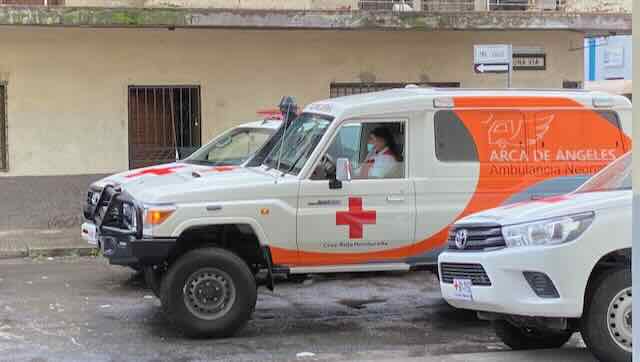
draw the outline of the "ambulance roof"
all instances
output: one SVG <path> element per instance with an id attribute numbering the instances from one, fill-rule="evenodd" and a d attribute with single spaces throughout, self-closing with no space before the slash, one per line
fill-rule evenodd
<path id="1" fill-rule="evenodd" d="M 312 103 L 305 108 L 305 112 L 328 114 L 342 119 L 362 116 L 392 114 L 420 111 L 427 109 L 434 109 L 434 99 L 440 99 L 445 103 L 452 103 L 454 99 L 474 97 L 473 98 L 485 97 L 490 98 L 502 97 L 547 98 L 565 98 L 570 99 L 588 108 L 592 108 L 594 104 L 594 99 L 607 101 L 606 108 L 630 108 L 631 104 L 627 98 L 602 92 L 575 89 L 480 89 L 458 88 L 426 88 L 413 87 L 394 89 L 383 91 L 328 99 Z M 537 107 L 533 101 L 527 108 Z M 488 101 L 486 106 L 491 108 L 492 102 Z"/>

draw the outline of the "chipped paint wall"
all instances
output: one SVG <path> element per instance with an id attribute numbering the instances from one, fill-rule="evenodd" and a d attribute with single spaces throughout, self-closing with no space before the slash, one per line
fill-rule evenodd
<path id="1" fill-rule="evenodd" d="M 514 87 L 560 87 L 563 80 L 583 80 L 583 52 L 568 50 L 582 46 L 582 34 L 570 31 L 546 32 L 499 32 L 465 31 L 445 32 L 325 31 L 273 31 L 202 29 L 177 29 L 173 31 L 153 29 L 100 29 L 21 27 L 5 27 L 0 34 L 0 48 L 4 50 L 0 62 L 0 80 L 8 82 L 8 108 L 9 172 L 0 176 L 39 175 L 60 175 L 114 172 L 128 168 L 128 138 L 127 85 L 197 84 L 201 86 L 202 102 L 203 141 L 236 124 L 256 119 L 255 110 L 273 107 L 283 95 L 295 95 L 301 105 L 328 97 L 330 82 L 357 82 L 364 78 L 381 82 L 456 81 L 467 87 L 501 87 L 505 85 L 505 75 L 475 75 L 472 70 L 473 44 L 504 42 L 523 47 L 544 47 L 547 54 L 548 71 L 520 71 L 514 73 Z"/>

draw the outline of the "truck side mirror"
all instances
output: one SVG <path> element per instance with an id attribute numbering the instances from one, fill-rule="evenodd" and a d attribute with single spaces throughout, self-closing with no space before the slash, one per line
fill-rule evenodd
<path id="1" fill-rule="evenodd" d="M 338 158 L 336 161 L 336 179 L 340 181 L 351 181 L 352 168 L 351 165 L 350 160 L 347 158 Z"/>

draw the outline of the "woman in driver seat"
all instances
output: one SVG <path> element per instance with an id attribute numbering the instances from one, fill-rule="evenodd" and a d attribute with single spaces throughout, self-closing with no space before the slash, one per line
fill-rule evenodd
<path id="1" fill-rule="evenodd" d="M 371 131 L 369 135 L 368 144 L 372 145 L 372 149 L 364 160 L 362 165 L 356 174 L 359 178 L 378 178 L 395 177 L 394 173 L 400 168 L 401 158 L 397 145 L 391 132 L 385 127 L 377 127 Z"/>

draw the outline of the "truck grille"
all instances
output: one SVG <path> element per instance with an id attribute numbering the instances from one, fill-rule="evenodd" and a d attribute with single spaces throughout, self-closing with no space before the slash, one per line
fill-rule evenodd
<path id="1" fill-rule="evenodd" d="M 474 286 L 491 286 L 491 282 L 483 267 L 479 264 L 457 263 L 440 263 L 440 278 L 443 283 L 452 284 L 454 279 L 466 279 L 471 280 Z"/>
<path id="2" fill-rule="evenodd" d="M 456 225 L 450 230 L 448 240 L 448 247 L 450 250 L 463 251 L 473 251 L 482 250 L 490 248 L 496 248 L 505 247 L 506 244 L 502 234 L 502 230 L 500 225 L 467 226 L 463 225 Z M 462 231 L 466 233 L 466 240 L 462 243 L 456 243 L 456 235 Z"/>

